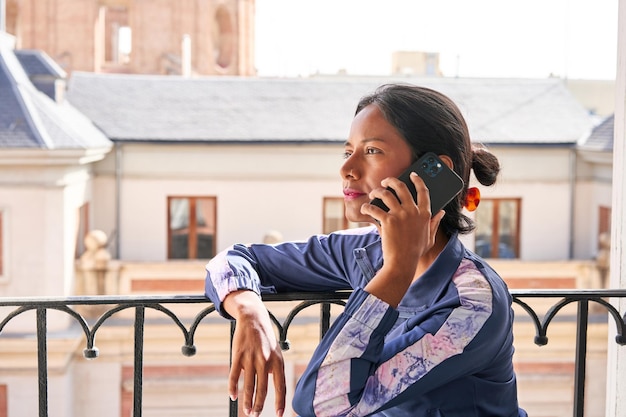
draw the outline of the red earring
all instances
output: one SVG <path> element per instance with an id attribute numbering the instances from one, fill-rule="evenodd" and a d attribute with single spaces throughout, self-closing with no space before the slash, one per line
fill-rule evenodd
<path id="1" fill-rule="evenodd" d="M 465 199 L 464 206 L 467 210 L 471 212 L 475 210 L 478 206 L 480 202 L 480 193 L 479 189 L 475 187 L 470 187 L 467 192 Z"/>

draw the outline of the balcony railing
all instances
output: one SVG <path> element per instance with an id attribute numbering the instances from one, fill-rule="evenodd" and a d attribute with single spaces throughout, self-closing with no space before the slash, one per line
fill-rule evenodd
<path id="1" fill-rule="evenodd" d="M 15 308 L 0 321 L 0 344 L 3 340 L 2 332 L 9 322 L 26 311 L 36 311 L 37 367 L 38 371 L 39 417 L 48 417 L 48 377 L 47 336 L 48 332 L 47 317 L 49 311 L 54 310 L 64 312 L 77 322 L 84 332 L 86 343 L 83 355 L 89 359 L 97 358 L 99 353 L 96 343 L 96 335 L 112 316 L 124 310 L 134 310 L 134 342 L 133 417 L 142 417 L 142 406 L 143 362 L 145 315 L 147 309 L 157 310 L 170 319 L 182 332 L 182 355 L 193 356 L 196 352 L 194 341 L 197 329 L 208 315 L 215 312 L 213 305 L 203 296 L 183 295 L 179 296 L 100 296 L 57 298 L 0 298 L 0 307 Z M 517 316 L 516 320 L 531 320 L 535 329 L 534 344 L 543 345 L 548 343 L 548 328 L 565 306 L 576 305 L 576 346 L 574 375 L 573 416 L 579 417 L 584 415 L 586 361 L 587 357 L 587 333 L 589 322 L 590 303 L 596 304 L 608 313 L 609 325 L 614 324 L 616 333 L 615 343 L 626 345 L 626 314 L 622 314 L 610 301 L 626 298 L 626 290 L 547 290 L 525 291 L 512 290 L 513 301 L 529 315 L 525 318 Z M 270 302 L 283 301 L 301 301 L 287 315 L 282 322 L 270 313 L 279 333 L 281 346 L 284 350 L 289 349 L 288 332 L 298 314 L 310 306 L 320 306 L 320 338 L 324 335 L 331 323 L 331 304 L 344 305 L 349 293 L 335 293 L 294 293 L 264 296 L 264 301 Z M 198 304 L 199 311 L 187 328 L 169 306 L 176 304 Z M 96 320 L 91 322 L 78 312 L 75 306 L 101 306 L 105 309 Z M 531 299 L 557 299 L 543 314 L 538 313 L 530 304 Z M 225 401 L 229 401 L 229 416 L 238 416 L 237 402 L 228 400 L 225 392 Z M 235 324 L 231 323 L 231 339 Z"/>

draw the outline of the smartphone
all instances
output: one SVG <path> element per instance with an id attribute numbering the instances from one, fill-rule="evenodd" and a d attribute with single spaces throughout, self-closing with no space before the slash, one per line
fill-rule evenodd
<path id="1" fill-rule="evenodd" d="M 406 171 L 401 174 L 398 178 L 407 185 L 415 202 L 417 196 L 417 192 L 414 185 L 410 179 L 410 173 L 414 172 L 422 178 L 429 190 L 431 205 L 431 213 L 434 215 L 444 207 L 456 196 L 461 192 L 464 186 L 463 180 L 451 169 L 433 152 L 428 152 L 411 165 Z M 390 210 L 380 199 L 376 198 L 369 203 L 377 206 L 386 211 Z M 393 194 L 397 196 L 394 190 L 388 187 Z"/>

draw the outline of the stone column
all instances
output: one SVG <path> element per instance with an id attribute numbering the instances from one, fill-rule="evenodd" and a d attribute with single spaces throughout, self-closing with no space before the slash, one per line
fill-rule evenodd
<path id="1" fill-rule="evenodd" d="M 106 295 L 106 277 L 108 266 L 111 256 L 106 248 L 107 242 L 107 237 L 105 233 L 99 230 L 92 230 L 86 236 L 84 240 L 86 251 L 80 256 L 80 268 L 82 272 L 83 283 L 82 288 L 85 295 Z"/>
<path id="2" fill-rule="evenodd" d="M 106 248 L 108 240 L 107 236 L 103 231 L 97 230 L 92 230 L 84 237 L 85 251 L 81 256 L 78 263 L 79 277 L 80 281 L 78 286 L 80 295 L 94 296 L 111 294 L 113 289 L 109 282 L 110 262 L 111 256 Z M 77 311 L 88 317 L 94 317 L 99 315 L 106 310 L 105 306 L 97 305 L 89 305 L 87 306 L 76 306 Z"/>

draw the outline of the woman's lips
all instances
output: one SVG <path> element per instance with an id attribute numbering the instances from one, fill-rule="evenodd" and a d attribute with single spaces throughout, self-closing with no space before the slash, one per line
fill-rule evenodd
<path id="1" fill-rule="evenodd" d="M 347 188 L 343 190 L 345 200 L 354 200 L 366 195 L 366 193 L 356 190 Z"/>

